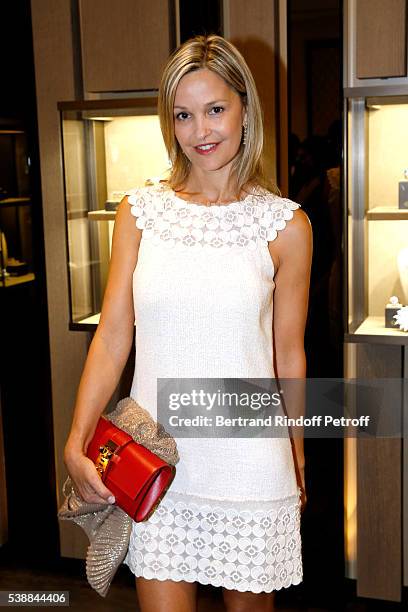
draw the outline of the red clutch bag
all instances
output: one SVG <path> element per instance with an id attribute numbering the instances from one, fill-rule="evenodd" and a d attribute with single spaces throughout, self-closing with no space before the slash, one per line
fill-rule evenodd
<path id="1" fill-rule="evenodd" d="M 93 461 L 100 476 L 105 485 L 115 497 L 116 504 L 123 510 L 136 522 L 141 522 L 146 520 L 153 514 L 166 492 L 175 476 L 176 470 L 175 466 L 169 464 L 148 449 L 134 441 L 131 436 L 102 416 L 99 420 L 93 437 L 87 449 L 87 456 Z"/>

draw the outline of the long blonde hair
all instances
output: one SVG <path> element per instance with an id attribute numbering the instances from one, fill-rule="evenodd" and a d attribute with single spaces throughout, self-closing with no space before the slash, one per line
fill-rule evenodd
<path id="1" fill-rule="evenodd" d="M 163 138 L 171 164 L 167 183 L 174 191 L 184 185 L 191 169 L 191 163 L 182 150 L 175 136 L 173 111 L 177 86 L 183 76 L 190 72 L 204 68 L 209 69 L 221 77 L 239 95 L 247 113 L 247 128 L 246 145 L 241 144 L 239 151 L 233 162 L 231 173 L 236 179 L 237 191 L 238 195 L 249 187 L 260 187 L 276 194 L 281 194 L 273 180 L 265 175 L 263 160 L 263 113 L 253 76 L 244 58 L 234 45 L 219 35 L 211 34 L 195 36 L 186 41 L 171 54 L 163 70 L 158 97 L 158 111 Z"/>

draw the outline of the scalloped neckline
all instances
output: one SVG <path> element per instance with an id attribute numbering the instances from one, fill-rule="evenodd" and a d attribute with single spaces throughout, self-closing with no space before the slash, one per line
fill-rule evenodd
<path id="1" fill-rule="evenodd" d="M 183 204 L 197 208 L 201 208 L 205 210 L 210 210 L 214 208 L 218 209 L 231 207 L 232 206 L 240 206 L 246 202 L 249 198 L 253 197 L 254 194 L 251 193 L 246 195 L 242 200 L 230 202 L 225 204 L 214 204 L 208 205 L 201 203 L 186 200 L 177 195 L 175 191 L 168 186 L 164 185 L 164 189 L 169 191 L 174 200 Z"/>

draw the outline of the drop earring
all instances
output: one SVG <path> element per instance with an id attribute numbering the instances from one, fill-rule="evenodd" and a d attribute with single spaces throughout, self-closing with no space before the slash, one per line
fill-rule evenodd
<path id="1" fill-rule="evenodd" d="M 247 138 L 247 124 L 246 122 L 243 126 L 243 138 L 242 143 L 245 147 L 246 144 Z"/>

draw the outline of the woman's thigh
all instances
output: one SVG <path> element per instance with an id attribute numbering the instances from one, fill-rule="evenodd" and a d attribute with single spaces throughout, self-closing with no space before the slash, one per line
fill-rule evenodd
<path id="1" fill-rule="evenodd" d="M 274 592 L 268 593 L 238 592 L 240 591 L 222 588 L 223 597 L 227 612 L 274 612 Z"/>
<path id="2" fill-rule="evenodd" d="M 156 579 L 147 579 L 140 577 L 136 577 L 136 587 L 139 604 L 141 612 L 196 612 L 197 583 L 190 583 L 183 581 L 178 582 L 170 580 L 161 581 Z"/>

